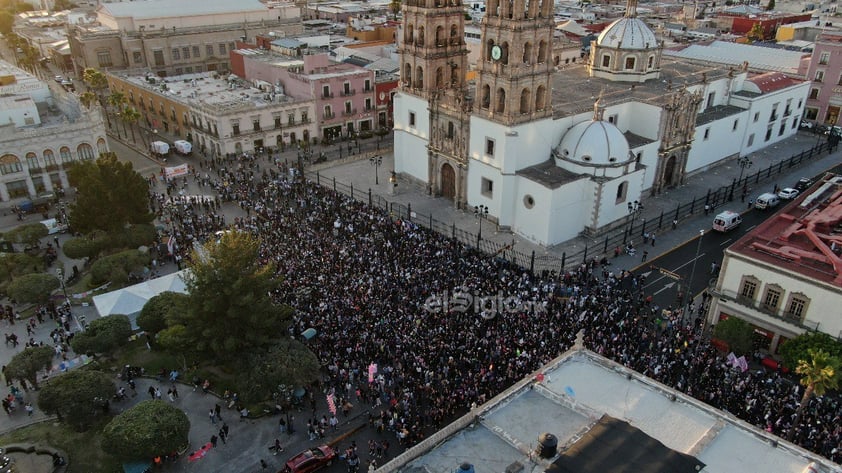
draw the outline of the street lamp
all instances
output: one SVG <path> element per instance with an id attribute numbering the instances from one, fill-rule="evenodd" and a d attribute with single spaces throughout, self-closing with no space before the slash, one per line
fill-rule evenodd
<path id="1" fill-rule="evenodd" d="M 692 298 L 688 298 L 688 293 L 690 292 L 693 282 L 696 268 L 697 260 L 698 262 L 701 247 L 702 239 L 704 235 L 704 230 L 700 230 L 696 252 L 691 269 L 690 277 L 689 277 L 687 286 L 685 290 L 684 298 L 687 306 L 689 306 L 689 304 L 692 300 Z M 682 307 L 686 304 L 682 303 Z"/>
<path id="2" fill-rule="evenodd" d="M 382 156 L 377 155 L 379 156 L 372 156 L 370 159 L 370 164 L 374 167 L 375 171 L 375 184 L 379 186 L 379 175 L 378 170 L 382 163 Z"/>
<path id="3" fill-rule="evenodd" d="M 636 200 L 635 201 L 627 203 L 627 207 L 629 216 L 629 222 L 627 234 L 630 239 L 633 229 L 633 225 L 635 220 L 639 214 L 644 208 L 644 204 Z M 625 237 L 624 240 L 625 243 Z"/>
<path id="4" fill-rule="evenodd" d="M 754 164 L 747 155 L 742 157 L 738 158 L 737 162 L 740 167 L 740 174 L 738 180 L 739 183 L 742 179 L 745 168 L 750 168 Z"/>
<path id="5" fill-rule="evenodd" d="M 475 205 L 474 208 L 474 213 L 475 217 L 479 220 L 479 228 L 477 236 L 477 243 L 476 245 L 478 249 L 481 240 L 482 224 L 483 219 L 487 218 L 489 210 L 487 206 L 483 205 Z"/>

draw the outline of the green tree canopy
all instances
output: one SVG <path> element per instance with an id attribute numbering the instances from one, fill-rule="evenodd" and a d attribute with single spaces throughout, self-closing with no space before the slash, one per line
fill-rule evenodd
<path id="1" fill-rule="evenodd" d="M 285 331 L 290 319 L 291 312 L 289 308 L 275 305 L 269 295 L 278 285 L 272 266 L 260 264 L 259 239 L 247 233 L 234 231 L 225 233 L 218 243 L 209 242 L 194 256 L 190 274 L 186 280 L 189 296 L 189 310 L 172 321 L 173 325 L 184 325 L 197 352 L 210 354 L 223 361 L 241 358 L 242 353 L 262 353 Z"/>
<path id="2" fill-rule="evenodd" d="M 153 297 L 146 302 L 137 319 L 137 325 L 146 332 L 157 333 L 167 328 L 167 320 L 176 319 L 182 313 L 187 311 L 188 307 L 188 296 L 184 294 L 167 291 Z"/>
<path id="3" fill-rule="evenodd" d="M 124 460 L 147 459 L 182 449 L 188 444 L 188 436 L 190 428 L 190 423 L 185 413 L 179 409 L 161 400 L 146 400 L 118 415 L 107 424 L 102 433 L 102 446 L 104 450 Z"/>
<path id="4" fill-rule="evenodd" d="M 24 253 L 8 253 L 0 256 L 0 281 L 8 281 L 15 277 L 36 272 L 41 270 L 43 266 L 43 259 L 41 258 Z"/>
<path id="5" fill-rule="evenodd" d="M 842 359 L 842 344 L 831 336 L 821 332 L 806 332 L 782 344 L 779 351 L 785 366 L 793 369 L 798 366 L 800 360 L 806 360 L 810 359 L 809 350 L 822 350 L 834 357 Z"/>
<path id="6" fill-rule="evenodd" d="M 113 232 L 123 228 L 128 224 L 149 224 L 155 216 L 149 212 L 147 184 L 143 177 L 133 170 L 131 163 L 118 161 L 114 153 L 102 154 L 96 161 L 75 161 L 68 172 L 70 182 L 79 189 L 76 202 L 70 205 L 70 222 L 75 231 L 86 233 L 96 229 Z"/>
<path id="7" fill-rule="evenodd" d="M 53 359 L 55 355 L 53 348 L 46 346 L 28 347 L 15 355 L 10 361 L 7 366 L 7 379 L 18 380 L 25 380 L 36 389 L 38 389 L 38 382 L 37 375 L 39 371 L 51 368 Z"/>
<path id="8" fill-rule="evenodd" d="M 63 374 L 51 379 L 42 386 L 38 396 L 38 407 L 46 413 L 57 415 L 73 429 L 80 432 L 88 429 L 96 418 L 102 411 L 98 409 L 100 400 L 109 400 L 115 392 L 115 385 L 108 374 L 98 371 L 81 368 Z"/>
<path id="9" fill-rule="evenodd" d="M 49 233 L 49 231 L 45 225 L 39 222 L 40 223 L 34 223 L 21 225 L 4 234 L 5 238 L 10 241 L 17 243 L 32 245 L 34 246 L 39 243 L 41 238 L 46 237 Z"/>
<path id="10" fill-rule="evenodd" d="M 720 321 L 714 328 L 714 337 L 727 343 L 731 351 L 738 355 L 748 354 L 752 351 L 753 333 L 753 329 L 750 324 L 736 317 L 729 317 L 728 319 Z"/>
<path id="11" fill-rule="evenodd" d="M 60 287 L 60 282 L 56 276 L 46 273 L 31 273 L 16 278 L 8 284 L 6 291 L 11 298 L 18 302 L 27 303 L 46 303 L 53 291 Z"/>
<path id="12" fill-rule="evenodd" d="M 97 257 L 103 250 L 110 246 L 110 239 L 107 233 L 100 231 L 94 231 L 85 236 L 73 238 L 67 241 L 63 245 L 62 250 L 67 257 L 74 259 L 88 258 L 93 259 Z"/>
<path id="13" fill-rule="evenodd" d="M 279 339 L 276 344 L 270 347 L 267 352 L 248 356 L 248 370 L 241 375 L 237 383 L 240 388 L 239 392 L 243 400 L 247 402 L 255 402 L 267 399 L 276 389 L 278 385 L 297 387 L 308 385 L 318 379 L 320 366 L 319 361 L 309 348 L 296 340 L 284 337 Z"/>
<path id="14" fill-rule="evenodd" d="M 808 357 L 799 361 L 795 371 L 800 377 L 800 384 L 806 387 L 796 413 L 796 417 L 788 434 L 788 440 L 792 440 L 796 430 L 800 425 L 803 411 L 812 395 L 823 396 L 828 389 L 837 389 L 839 385 L 839 373 L 840 359 L 832 356 L 821 349 L 815 350 L 811 348 L 808 352 Z"/>
<path id="15" fill-rule="evenodd" d="M 76 334 L 71 341 L 71 346 L 76 353 L 109 353 L 118 347 L 124 345 L 128 340 L 132 332 L 131 324 L 129 318 L 125 315 L 117 314 L 103 317 L 93 320 L 84 331 Z"/>
<path id="16" fill-rule="evenodd" d="M 7 35 L 12 32 L 12 28 L 14 24 L 15 19 L 14 14 L 10 12 L 5 10 L 0 10 L 0 31 L 3 35 Z"/>
<path id="17" fill-rule="evenodd" d="M 135 249 L 131 250 L 127 250 L 111 255 L 99 259 L 91 265 L 90 275 L 92 285 L 99 285 L 109 281 L 120 284 L 127 282 L 129 273 L 140 271 L 149 264 L 150 260 L 148 253 L 143 253 Z"/>

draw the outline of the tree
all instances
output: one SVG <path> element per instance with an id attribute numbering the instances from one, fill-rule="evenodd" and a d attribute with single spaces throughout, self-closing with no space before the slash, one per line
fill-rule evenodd
<path id="1" fill-rule="evenodd" d="M 53 11 L 60 11 L 72 9 L 77 7 L 77 4 L 72 2 L 69 0 L 55 0 L 53 7 Z"/>
<path id="2" fill-rule="evenodd" d="M 102 433 L 102 446 L 104 450 L 124 460 L 147 459 L 180 450 L 188 444 L 188 436 L 190 428 L 190 422 L 185 413 L 179 409 L 161 400 L 146 400 L 118 415 L 107 424 Z"/>
<path id="3" fill-rule="evenodd" d="M 122 112 L 123 108 L 127 101 L 124 93 L 118 91 L 114 91 L 108 96 L 107 100 L 107 104 L 119 114 Z M 123 136 L 126 136 L 125 122 L 123 122 L 124 129 L 123 130 Z M 119 128 L 118 130 L 118 137 L 119 135 Z M 121 121 L 123 121 L 121 116 Z"/>
<path id="4" fill-rule="evenodd" d="M 131 132 L 132 142 L 135 142 L 135 133 L 134 126 L 137 124 L 141 117 L 141 115 L 134 107 L 130 107 L 126 106 L 122 112 L 122 119 L 125 123 L 129 124 L 129 129 Z"/>
<path id="5" fill-rule="evenodd" d="M 798 366 L 800 360 L 804 360 L 809 359 L 809 352 L 811 349 L 816 350 L 822 350 L 834 357 L 838 358 L 842 358 L 842 344 L 831 336 L 821 332 L 806 332 L 782 344 L 779 351 L 785 366 L 793 369 Z"/>
<path id="6" fill-rule="evenodd" d="M 389 9 L 393 12 L 394 18 L 397 21 L 398 13 L 400 13 L 401 7 L 401 0 L 391 0 L 389 5 Z"/>
<path id="7" fill-rule="evenodd" d="M 93 68 L 86 68 L 83 72 L 83 80 L 90 90 L 96 95 L 98 103 L 105 109 L 104 91 L 108 88 L 107 78 L 103 72 Z M 108 113 L 105 114 L 109 130 L 111 128 L 110 117 Z"/>
<path id="8" fill-rule="evenodd" d="M 775 9 L 775 4 L 776 6 L 775 0 L 769 0 L 769 2 L 766 7 L 766 11 L 771 11 Z"/>
<path id="9" fill-rule="evenodd" d="M 153 297 L 147 301 L 137 318 L 137 325 L 146 332 L 157 333 L 167 328 L 167 320 L 175 318 L 181 313 L 186 311 L 188 307 L 188 296 L 184 294 L 167 291 Z"/>
<path id="10" fill-rule="evenodd" d="M 14 25 L 15 17 L 12 13 L 6 10 L 2 10 L 0 13 L 0 31 L 3 35 L 7 35 L 11 33 L 13 25 Z"/>
<path id="11" fill-rule="evenodd" d="M 788 433 L 787 439 L 792 442 L 796 430 L 800 425 L 803 412 L 813 394 L 821 396 L 829 389 L 837 389 L 839 384 L 839 371 L 840 359 L 832 356 L 823 350 L 814 350 L 810 349 L 807 359 L 799 360 L 795 373 L 801 376 L 800 383 L 805 389 L 792 426 Z"/>
<path id="12" fill-rule="evenodd" d="M 102 284 L 109 281 L 120 284 L 125 284 L 128 280 L 128 274 L 135 272 L 141 272 L 150 263 L 150 257 L 147 253 L 143 253 L 138 250 L 127 250 L 101 258 L 92 265 L 90 270 L 91 284 L 96 285 Z"/>
<path id="13" fill-rule="evenodd" d="M 95 231 L 85 236 L 79 237 L 71 239 L 65 242 L 62 249 L 66 256 L 73 259 L 80 259 L 86 257 L 92 259 L 99 255 L 108 245 L 109 241 L 108 234 L 101 231 Z"/>
<path id="14" fill-rule="evenodd" d="M 39 371 L 50 369 L 55 355 L 53 348 L 46 346 L 28 347 L 13 357 L 7 365 L 7 371 L 6 375 L 8 380 L 25 380 L 37 390 L 38 388 L 37 375 Z"/>
<path id="15" fill-rule="evenodd" d="M 17 243 L 20 243 L 35 246 L 40 242 L 41 238 L 48 236 L 49 231 L 45 225 L 39 222 L 39 223 L 26 224 L 16 227 L 4 235 L 7 240 Z"/>
<path id="16" fill-rule="evenodd" d="M 80 95 L 80 101 L 86 108 L 90 109 L 93 104 L 98 102 L 98 98 L 94 92 L 86 91 Z"/>
<path id="17" fill-rule="evenodd" d="M 50 295 L 60 286 L 60 282 L 56 276 L 46 273 L 31 273 L 16 278 L 9 283 L 7 287 L 7 294 L 18 303 L 46 303 L 49 299 Z"/>
<path id="18" fill-rule="evenodd" d="M 752 42 L 756 41 L 760 41 L 764 39 L 765 35 L 760 23 L 756 23 L 746 35 L 748 39 Z"/>
<path id="19" fill-rule="evenodd" d="M 730 350 L 739 355 L 747 354 L 751 352 L 754 333 L 753 329 L 750 324 L 736 317 L 729 317 L 728 319 L 720 321 L 714 328 L 714 337 L 723 341 L 729 345 Z"/>
<path id="20" fill-rule="evenodd" d="M 274 304 L 269 294 L 278 286 L 273 267 L 260 264 L 259 243 L 257 238 L 247 233 L 233 231 L 225 233 L 218 243 L 210 242 L 205 245 L 203 251 L 194 255 L 190 275 L 185 279 L 189 295 L 189 309 L 180 317 L 174 319 L 171 324 L 185 326 L 197 352 L 209 354 L 223 361 L 242 359 L 241 352 L 261 353 L 273 344 L 279 333 L 284 333 L 290 318 L 291 310 Z"/>
<path id="21" fill-rule="evenodd" d="M 318 379 L 320 366 L 318 359 L 306 346 L 295 340 L 288 338 L 282 338 L 265 353 L 248 355 L 248 370 L 239 378 L 240 394 L 242 399 L 247 402 L 256 402 L 267 399 L 281 385 L 296 387 L 308 385 Z"/>
<path id="22" fill-rule="evenodd" d="M 70 223 L 76 232 L 86 233 L 99 228 L 110 233 L 123 228 L 128 224 L 141 224 L 150 223 L 155 216 L 149 212 L 147 201 L 148 186 L 143 177 L 133 170 L 131 162 L 119 162 L 113 153 L 102 154 L 96 161 L 76 161 L 71 164 L 68 173 L 71 184 L 77 187 L 79 192 L 75 203 L 70 205 Z"/>
<path id="23" fill-rule="evenodd" d="M 92 424 L 97 415 L 102 410 L 98 409 L 104 400 L 109 400 L 115 392 L 115 386 L 109 375 L 100 371 L 84 369 L 77 369 L 51 379 L 45 383 L 39 393 L 38 400 L 38 407 L 46 413 L 58 415 L 59 419 L 67 423 L 70 427 L 79 432 L 87 430 Z"/>
<path id="24" fill-rule="evenodd" d="M 131 323 L 126 315 L 115 314 L 103 317 L 93 320 L 84 331 L 77 334 L 71 339 L 71 346 L 76 353 L 109 353 L 126 343 L 132 332 Z"/>
<path id="25" fill-rule="evenodd" d="M 43 260 L 35 256 L 29 255 L 25 253 L 8 253 L 0 258 L 0 281 L 10 281 L 15 277 L 40 271 L 43 265 Z"/>

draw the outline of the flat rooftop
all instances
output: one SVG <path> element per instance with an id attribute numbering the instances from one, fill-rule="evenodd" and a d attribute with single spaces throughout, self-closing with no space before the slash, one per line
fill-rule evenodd
<path id="1" fill-rule="evenodd" d="M 827 174 L 824 179 L 800 195 L 782 209 L 733 244 L 727 251 L 777 266 L 783 272 L 795 273 L 842 288 L 842 222 L 842 175 Z"/>
<path id="2" fill-rule="evenodd" d="M 744 61 L 748 61 L 750 70 L 776 71 L 791 74 L 798 74 L 799 67 L 803 58 L 810 54 L 799 51 L 792 51 L 784 49 L 721 41 L 713 41 L 705 43 L 696 43 L 663 49 L 663 56 L 710 62 L 736 66 L 742 65 Z"/>
<path id="3" fill-rule="evenodd" d="M 463 462 L 472 464 L 477 472 L 505 472 L 510 465 L 520 463 L 523 473 L 541 473 L 563 457 L 588 452 L 581 442 L 603 426 L 604 416 L 623 421 L 679 456 L 690 457 L 706 465 L 701 471 L 711 473 L 755 472 L 774 473 L 801 473 L 812 461 L 829 471 L 837 471 L 839 466 L 750 425 L 587 350 L 573 348 L 540 371 L 544 379 L 539 381 L 536 373 L 444 429 L 380 468 L 380 472 L 400 471 L 416 473 L 455 472 Z M 558 440 L 557 456 L 544 460 L 533 454 L 539 434 L 552 433 Z M 652 471 L 659 459 L 652 457 L 634 459 Z M 581 463 L 596 459 L 578 458 Z"/>
<path id="4" fill-rule="evenodd" d="M 235 2 L 228 0 L 140 0 L 136 1 L 111 3 L 102 3 L 99 8 L 100 12 L 116 18 L 127 17 L 138 19 L 143 19 L 173 17 L 242 13 L 248 11 L 267 11 L 267 6 L 258 0 L 239 0 Z"/>

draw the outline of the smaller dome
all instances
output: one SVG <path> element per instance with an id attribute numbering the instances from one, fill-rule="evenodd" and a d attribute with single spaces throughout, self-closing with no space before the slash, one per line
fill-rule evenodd
<path id="1" fill-rule="evenodd" d="M 557 149 L 558 156 L 565 159 L 586 165 L 609 165 L 623 163 L 631 159 L 628 143 L 622 132 L 613 124 L 599 120 L 580 122 L 570 128 L 563 137 Z"/>
<path id="2" fill-rule="evenodd" d="M 617 20 L 607 27 L 597 38 L 597 45 L 602 47 L 623 49 L 628 50 L 643 50 L 655 48 L 659 45 L 656 36 L 644 21 L 635 17 L 624 17 Z"/>

